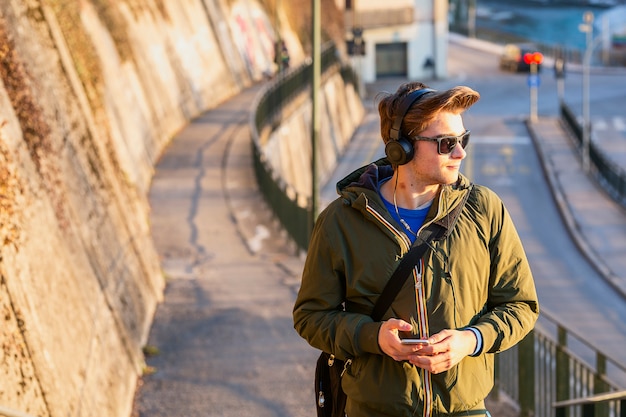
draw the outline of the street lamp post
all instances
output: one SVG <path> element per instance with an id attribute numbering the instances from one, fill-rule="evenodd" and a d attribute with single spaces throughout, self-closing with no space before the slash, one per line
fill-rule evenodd
<path id="1" fill-rule="evenodd" d="M 311 212 L 309 222 L 311 232 L 317 216 L 318 204 L 317 163 L 318 155 L 317 144 L 320 134 L 320 100 L 321 74 L 321 11 L 320 0 L 311 0 L 312 16 L 312 66 L 311 97 L 312 105 L 311 128 L 311 203 Z"/>
<path id="2" fill-rule="evenodd" d="M 536 122 L 538 119 L 538 112 L 537 108 L 538 96 L 538 81 L 532 81 L 530 88 L 530 118 L 531 122 Z M 537 80 L 538 74 L 537 67 L 537 63 L 531 61 L 530 68 L 530 76 L 536 80 Z"/>
<path id="3" fill-rule="evenodd" d="M 558 99 L 559 107 L 564 102 L 564 98 L 565 88 L 564 84 L 565 70 L 565 60 L 563 56 L 562 57 L 562 52 L 559 51 L 555 59 L 554 65 L 555 77 L 557 81 L 557 87 Z"/>
<path id="4" fill-rule="evenodd" d="M 467 9 L 468 17 L 468 37 L 473 38 L 477 37 L 476 36 L 476 0 L 470 0 L 468 3 L 468 11 Z"/>
<path id="5" fill-rule="evenodd" d="M 583 19 L 584 23 L 579 25 L 579 31 L 586 33 L 586 47 L 583 59 L 583 98 L 583 120 L 582 159 L 583 170 L 588 173 L 589 169 L 589 148 L 591 128 L 590 125 L 590 92 L 590 65 L 592 46 L 593 26 L 594 14 L 590 11 L 584 12 Z"/>

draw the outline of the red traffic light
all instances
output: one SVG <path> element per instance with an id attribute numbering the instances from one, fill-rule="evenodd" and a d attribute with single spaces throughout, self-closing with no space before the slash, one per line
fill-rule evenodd
<path id="1" fill-rule="evenodd" d="M 532 53 L 525 53 L 523 58 L 525 63 L 528 64 L 541 64 L 543 60 L 543 55 L 539 52 L 534 52 Z"/>

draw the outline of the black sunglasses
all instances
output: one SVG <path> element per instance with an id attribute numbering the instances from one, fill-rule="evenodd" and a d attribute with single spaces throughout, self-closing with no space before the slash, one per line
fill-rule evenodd
<path id="1" fill-rule="evenodd" d="M 438 143 L 438 154 L 442 155 L 446 155 L 451 153 L 459 142 L 464 150 L 469 143 L 470 135 L 470 130 L 466 130 L 465 132 L 457 136 L 424 137 L 418 136 L 410 137 L 414 140 L 419 141 L 429 141 Z"/>

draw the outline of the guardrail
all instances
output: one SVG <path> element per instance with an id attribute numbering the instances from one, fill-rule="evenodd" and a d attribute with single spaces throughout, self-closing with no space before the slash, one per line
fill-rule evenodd
<path id="1" fill-rule="evenodd" d="M 311 197 L 297 192 L 294 187 L 284 181 L 269 164 L 262 151 L 262 137 L 274 128 L 276 124 L 280 122 L 279 117 L 283 108 L 300 94 L 310 91 L 312 75 L 312 64 L 309 62 L 280 76 L 273 81 L 261 92 L 253 106 L 250 126 L 252 138 L 253 154 L 253 160 L 256 178 L 261 192 L 277 218 L 299 248 L 304 249 L 308 247 L 311 230 L 311 214 L 312 206 Z M 326 45 L 322 50 L 321 59 L 321 67 L 322 73 L 326 74 L 330 71 L 340 71 L 344 80 L 357 86 L 356 76 L 350 67 L 342 66 L 335 45 L 331 43 Z"/>
<path id="2" fill-rule="evenodd" d="M 496 385 L 493 392 L 496 394 L 501 391 L 509 395 L 520 406 L 520 417 L 556 417 L 554 405 L 566 401 L 587 397 L 593 394 L 604 394 L 621 390 L 626 386 L 626 366 L 610 358 L 582 337 L 560 325 L 549 313 L 543 310 L 541 316 L 541 321 L 532 332 L 516 346 L 496 355 Z M 604 403 L 596 408 L 596 417 L 616 417 L 615 412 L 624 412 L 624 408 Z M 574 413 L 569 413 L 570 417 L 581 417 Z"/>
<path id="3" fill-rule="evenodd" d="M 617 202 L 626 207 L 626 171 L 607 157 L 602 150 L 597 147 L 592 141 L 589 141 L 589 160 L 597 179 L 607 191 Z M 573 134 L 577 146 L 582 152 L 583 140 L 583 128 L 578 122 L 576 117 L 566 103 L 561 102 L 560 107 L 561 120 L 567 125 Z"/>
<path id="4" fill-rule="evenodd" d="M 569 415 L 579 415 L 582 417 L 613 416 L 626 417 L 626 390 L 614 393 L 591 396 L 578 399 L 558 402 L 553 405 L 555 411 L 556 417 L 566 417 L 570 411 Z"/>

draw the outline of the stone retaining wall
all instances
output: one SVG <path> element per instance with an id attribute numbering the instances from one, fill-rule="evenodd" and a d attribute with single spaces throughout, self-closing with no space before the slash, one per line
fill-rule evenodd
<path id="1" fill-rule="evenodd" d="M 137 379 L 144 365 L 142 351 L 158 301 L 162 299 L 164 280 L 150 234 L 148 192 L 155 162 L 170 140 L 189 120 L 271 73 L 274 37 L 272 18 L 256 0 L 183 0 L 98 0 L 72 1 L 2 0 L 0 8 L 0 405 L 38 416 L 129 416 Z M 287 21 L 281 21 L 282 38 L 287 41 L 293 66 L 303 61 L 303 49 Z"/>

